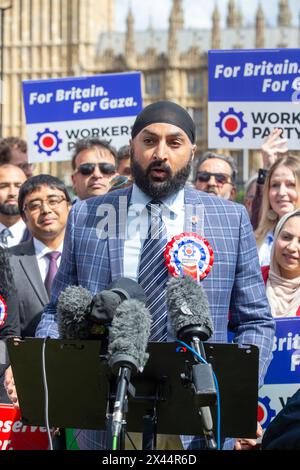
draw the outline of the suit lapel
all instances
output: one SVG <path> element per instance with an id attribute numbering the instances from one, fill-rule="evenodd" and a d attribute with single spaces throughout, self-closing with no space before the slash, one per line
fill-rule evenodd
<path id="1" fill-rule="evenodd" d="M 112 202 L 115 208 L 116 218 L 116 224 L 115 233 L 108 237 L 108 241 L 110 264 L 111 275 L 112 281 L 117 280 L 124 275 L 124 265 L 123 267 L 124 259 L 124 246 L 126 233 L 127 223 L 127 219 L 128 207 L 131 197 L 132 191 L 132 187 L 131 187 L 123 191 L 117 191 L 118 195 L 116 197 Z"/>
<path id="2" fill-rule="evenodd" d="M 187 187 L 185 190 L 185 231 L 192 231 L 207 239 L 210 244 L 214 247 L 214 233 L 211 226 L 210 217 L 207 217 L 207 209 L 206 209 L 201 196 L 201 191 L 193 190 Z M 211 293 L 218 289 L 218 288 L 214 280 L 216 271 L 213 267 L 212 270 L 206 278 L 201 283 L 206 290 L 210 301 L 212 303 Z"/>
<path id="3" fill-rule="evenodd" d="M 23 250 L 19 259 L 20 265 L 32 286 L 33 289 L 43 305 L 47 304 L 49 301 L 48 295 L 41 277 L 39 268 L 32 239 L 30 241 L 23 244 Z"/>
<path id="4" fill-rule="evenodd" d="M 204 236 L 204 220 L 205 208 L 200 195 L 196 190 L 191 190 L 186 186 L 184 193 L 185 212 L 184 229 L 185 232 L 195 232 L 199 235 Z"/>

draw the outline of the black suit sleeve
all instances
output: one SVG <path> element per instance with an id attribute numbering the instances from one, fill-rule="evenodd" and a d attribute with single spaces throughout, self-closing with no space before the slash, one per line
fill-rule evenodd
<path id="1" fill-rule="evenodd" d="M 7 306 L 7 316 L 2 326 L 0 326 L 0 338 L 4 338 L 10 336 L 20 336 L 19 304 L 13 279 L 11 268 L 9 261 L 9 257 L 7 251 L 0 247 L 0 294 Z"/>
<path id="2" fill-rule="evenodd" d="M 0 339 L 6 338 L 10 336 L 20 336 L 21 332 L 19 316 L 19 303 L 17 298 L 17 294 L 13 291 L 8 294 L 5 300 L 7 305 L 7 317 L 3 324 L 0 328 Z"/>

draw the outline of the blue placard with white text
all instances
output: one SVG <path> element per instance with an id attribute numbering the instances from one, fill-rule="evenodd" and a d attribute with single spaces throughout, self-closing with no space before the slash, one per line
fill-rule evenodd
<path id="1" fill-rule="evenodd" d="M 280 319 L 276 318 L 276 331 L 273 346 L 273 357 L 264 380 L 264 385 L 259 392 L 259 397 L 258 418 L 264 430 L 270 422 L 286 403 L 288 398 L 292 396 L 300 387 L 300 317 L 289 317 Z"/>
<path id="2" fill-rule="evenodd" d="M 258 49 L 256 50 L 237 50 L 209 51 L 208 58 L 209 87 L 208 91 L 209 147 L 215 148 L 260 148 L 265 139 L 275 127 L 281 127 L 283 131 L 283 136 L 289 140 L 288 145 L 290 149 L 300 149 L 300 49 L 278 49 L 270 50 Z"/>
<path id="3" fill-rule="evenodd" d="M 71 152 L 77 140 L 87 138 L 97 138 L 107 140 L 117 148 L 129 143 L 131 128 L 136 116 L 142 110 L 141 75 L 138 71 L 133 73 L 108 74 L 86 77 L 72 77 L 57 79 L 30 81 L 23 81 L 23 94 L 28 138 L 29 158 L 30 162 L 57 161 L 70 159 Z"/>

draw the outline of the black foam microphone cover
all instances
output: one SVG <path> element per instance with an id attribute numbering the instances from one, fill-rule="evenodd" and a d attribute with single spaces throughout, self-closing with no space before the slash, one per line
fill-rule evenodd
<path id="1" fill-rule="evenodd" d="M 125 300 L 117 309 L 109 333 L 109 363 L 115 373 L 121 366 L 129 367 L 135 373 L 144 367 L 149 356 L 146 350 L 150 334 L 151 316 L 149 310 L 145 307 L 141 301 L 134 299 Z"/>
<path id="2" fill-rule="evenodd" d="M 213 325 L 211 317 L 209 304 L 207 296 L 202 286 L 190 276 L 186 276 L 182 278 L 172 277 L 167 284 L 167 303 L 170 320 L 173 332 L 176 337 L 186 342 L 190 342 L 193 336 L 198 336 L 201 341 L 207 340 L 213 333 Z"/>
<path id="3" fill-rule="evenodd" d="M 57 306 L 57 318 L 59 334 L 62 339 L 89 339 L 91 336 L 91 331 L 93 324 L 90 318 L 91 306 L 93 296 L 90 291 L 80 286 L 68 286 L 59 296 Z"/>

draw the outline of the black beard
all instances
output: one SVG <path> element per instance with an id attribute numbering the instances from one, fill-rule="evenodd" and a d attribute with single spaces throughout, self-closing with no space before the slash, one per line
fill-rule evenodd
<path id="1" fill-rule="evenodd" d="M 147 169 L 143 170 L 139 163 L 132 156 L 131 163 L 131 170 L 134 181 L 142 191 L 153 199 L 158 200 L 169 196 L 176 193 L 183 188 L 190 174 L 192 165 L 192 156 L 188 161 L 187 165 L 172 176 L 172 169 L 161 160 L 157 160 L 150 163 Z M 167 180 L 161 182 L 152 180 L 150 174 L 153 167 L 163 169 L 166 173 L 168 177 Z"/>
<path id="2" fill-rule="evenodd" d="M 12 216 L 20 215 L 18 205 L 13 205 L 2 203 L 0 203 L 0 213 L 5 215 Z"/>

